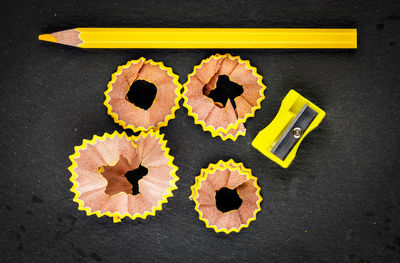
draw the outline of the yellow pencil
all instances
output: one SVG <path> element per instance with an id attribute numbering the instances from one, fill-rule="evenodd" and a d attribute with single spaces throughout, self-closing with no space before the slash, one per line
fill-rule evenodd
<path id="1" fill-rule="evenodd" d="M 182 48 L 186 49 L 195 48 L 254 49 L 305 49 L 309 48 L 314 49 L 357 49 L 357 29 L 319 29 L 253 28 L 76 28 L 49 34 L 38 35 L 41 40 L 63 44 L 83 48 Z"/>

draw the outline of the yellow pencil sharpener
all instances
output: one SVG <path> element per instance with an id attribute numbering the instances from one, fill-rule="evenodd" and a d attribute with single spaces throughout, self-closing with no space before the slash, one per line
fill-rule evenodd
<path id="1" fill-rule="evenodd" d="M 273 161 L 277 163 L 284 168 L 287 168 L 293 160 L 300 144 L 307 134 L 318 126 L 325 116 L 325 112 L 295 91 L 291 89 L 282 102 L 279 112 L 271 123 L 267 127 L 260 131 L 252 142 L 253 147 Z"/>

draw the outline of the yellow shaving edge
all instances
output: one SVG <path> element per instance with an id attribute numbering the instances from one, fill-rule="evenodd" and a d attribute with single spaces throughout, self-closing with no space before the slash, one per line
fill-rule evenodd
<path id="1" fill-rule="evenodd" d="M 167 125 L 170 120 L 175 118 L 175 111 L 180 108 L 179 102 L 182 97 L 181 92 L 182 85 L 179 82 L 179 76 L 173 73 L 172 68 L 166 66 L 161 62 L 156 62 L 151 59 L 147 61 L 143 56 L 137 60 L 132 60 L 128 62 L 123 66 L 119 66 L 116 72 L 112 74 L 111 81 L 107 84 L 107 89 L 104 93 L 106 98 L 103 104 L 107 107 L 107 113 L 113 118 L 114 122 L 120 125 L 125 129 L 131 129 L 135 132 L 143 131 L 146 132 L 152 130 L 156 131 L 163 127 L 167 126 Z M 159 66 L 162 70 L 167 71 L 167 74 L 173 78 L 173 82 L 177 87 L 175 90 L 176 97 L 175 100 L 175 106 L 171 108 L 171 113 L 165 116 L 164 121 L 160 122 L 155 126 L 152 125 L 148 127 L 141 126 L 137 127 L 131 124 L 127 124 L 124 120 L 120 119 L 117 113 L 113 112 L 112 106 L 109 104 L 110 98 L 111 100 L 109 93 L 113 90 L 112 84 L 116 82 L 116 77 L 121 74 L 123 69 L 128 68 L 132 64 L 138 64 L 142 60 L 144 64 L 148 64 L 155 65 Z"/>
<path id="2" fill-rule="evenodd" d="M 235 142 L 239 135 L 243 135 L 244 136 L 246 132 L 237 132 L 235 136 L 226 133 L 228 133 L 230 129 L 237 129 L 240 123 L 245 123 L 249 117 L 254 117 L 255 111 L 261 108 L 261 103 L 265 98 L 264 92 L 267 88 L 262 82 L 263 77 L 257 73 L 257 69 L 255 67 L 251 66 L 249 60 L 244 60 L 237 56 L 233 56 L 228 53 L 224 55 L 218 54 L 213 55 L 210 57 L 201 61 L 200 65 L 195 66 L 193 72 L 188 75 L 187 82 L 183 84 L 183 89 L 182 96 L 184 100 L 183 105 L 185 107 L 188 109 L 188 114 L 194 118 L 194 123 L 201 125 L 204 131 L 209 131 L 213 137 L 219 136 L 223 140 L 231 139 Z M 222 59 L 227 57 L 232 60 L 238 60 L 240 64 L 245 64 L 246 68 L 252 70 L 253 75 L 258 79 L 257 83 L 261 86 L 260 93 L 261 97 L 257 101 L 257 105 L 253 107 L 251 112 L 246 114 L 243 118 L 239 119 L 234 123 L 229 124 L 227 128 L 220 127 L 216 128 L 212 125 L 207 125 L 203 120 L 199 120 L 197 114 L 193 111 L 192 107 L 188 103 L 188 98 L 185 94 L 189 91 L 187 86 L 191 81 L 191 77 L 195 75 L 197 70 L 202 67 L 204 63 L 208 63 L 212 59 Z M 217 132 L 222 132 L 228 135 L 222 135 Z"/>
<path id="3" fill-rule="evenodd" d="M 195 201 L 195 209 L 199 214 L 199 219 L 205 223 L 207 228 L 212 228 L 216 232 L 222 232 L 226 234 L 233 232 L 239 232 L 243 228 L 247 228 L 252 221 L 256 220 L 256 215 L 261 209 L 260 203 L 263 199 L 260 194 L 261 189 L 257 183 L 257 177 L 253 176 L 250 169 L 244 167 L 243 162 L 236 163 L 232 158 L 226 162 L 222 160 L 219 161 L 215 164 L 211 164 L 206 168 L 201 169 L 200 175 L 195 178 L 195 184 L 191 186 L 191 194 L 189 199 Z M 240 228 L 233 228 L 229 229 L 223 228 L 218 228 L 214 225 L 210 225 L 209 221 L 205 218 L 203 216 L 202 212 L 198 208 L 200 204 L 198 203 L 197 199 L 199 195 L 198 191 L 201 187 L 201 182 L 206 180 L 208 175 L 215 173 L 216 170 L 224 170 L 228 169 L 231 171 L 237 170 L 240 173 L 246 176 L 248 180 L 254 179 L 253 184 L 257 188 L 256 194 L 258 198 L 257 203 L 257 209 L 253 213 L 253 217 L 249 218 L 246 224 L 241 224 Z"/>
<path id="4" fill-rule="evenodd" d="M 69 191 L 74 193 L 73 201 L 79 204 L 78 206 L 78 210 L 85 211 L 88 216 L 95 214 L 98 217 L 107 216 L 112 217 L 114 223 L 120 222 L 124 217 L 128 217 L 132 219 L 141 218 L 145 219 L 148 215 L 154 216 L 157 210 L 162 210 L 162 204 L 167 202 L 167 198 L 173 196 L 172 191 L 177 189 L 176 182 L 180 179 L 176 174 L 178 167 L 173 164 L 174 157 L 168 154 L 170 149 L 166 146 L 167 141 L 163 139 L 164 135 L 159 133 L 159 131 L 152 131 L 152 130 L 146 133 L 142 132 L 137 136 L 127 136 L 126 132 L 121 133 L 115 132 L 111 134 L 106 133 L 102 136 L 95 135 L 91 140 L 83 139 L 82 145 L 74 147 L 75 153 L 69 156 L 72 163 L 68 168 L 72 175 L 69 180 L 74 184 Z M 78 185 L 79 185 L 76 179 L 78 175 L 74 169 L 78 166 L 75 160 L 80 156 L 80 151 L 86 149 L 88 144 L 94 145 L 98 141 L 103 141 L 107 138 L 112 139 L 116 137 L 122 138 L 124 137 L 128 140 L 131 140 L 134 147 L 137 147 L 134 142 L 142 138 L 146 138 L 147 136 L 156 137 L 161 145 L 162 150 L 164 150 L 164 155 L 168 160 L 168 164 L 172 169 L 169 174 L 173 177 L 170 181 L 170 186 L 167 190 L 167 194 L 163 195 L 162 199 L 157 202 L 157 206 L 153 206 L 151 211 L 146 211 L 142 214 L 138 213 L 133 214 L 127 213 L 122 214 L 118 212 L 111 213 L 110 211 L 102 213 L 98 210 L 92 212 L 90 207 L 85 207 L 83 201 L 79 199 L 80 193 L 77 189 Z"/>

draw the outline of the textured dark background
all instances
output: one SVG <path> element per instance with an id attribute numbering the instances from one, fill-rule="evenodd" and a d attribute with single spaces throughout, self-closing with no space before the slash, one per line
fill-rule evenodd
<path id="1" fill-rule="evenodd" d="M 400 8 L 399 1 L 332 1 L 328 0 L 300 1 L 187 1 L 180 1 L 51 1 L 1 1 L 0 44 L 1 72 L 0 89 L 1 140 L 0 144 L 1 202 L 0 257 L 2 262 L 94 262 L 246 262 L 394 262 L 400 258 L 399 104 L 400 98 L 399 82 Z M 120 129 L 107 114 L 103 103 L 106 86 L 117 66 L 142 56 L 163 62 L 181 76 L 180 80 L 183 84 L 195 64 L 217 52 L 229 52 L 249 60 L 259 71 L 268 87 L 262 107 L 246 124 L 248 134 L 235 141 L 223 142 L 202 131 L 182 107 L 177 113 L 177 117 L 161 130 L 165 134 L 179 170 L 178 188 L 163 209 L 153 217 L 115 224 L 108 218 L 87 217 L 72 200 L 68 157 L 83 139 Z M 359 37 L 359 49 L 354 51 L 328 50 L 86 50 L 37 41 L 38 34 L 73 28 L 77 26 L 183 27 L 357 27 Z M 218 234 L 201 223 L 188 196 L 196 175 L 211 162 L 231 158 L 243 162 L 258 177 L 264 200 L 256 221 L 238 234 Z M 253 149 L 250 144 L 255 135 L 274 118 L 283 98 L 290 89 L 295 89 L 327 112 L 326 120 L 303 141 L 295 160 L 288 169 L 283 169 Z"/>

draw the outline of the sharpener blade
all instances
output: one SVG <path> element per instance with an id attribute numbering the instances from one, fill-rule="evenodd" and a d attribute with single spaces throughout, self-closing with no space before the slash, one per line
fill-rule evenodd
<path id="1" fill-rule="evenodd" d="M 318 114 L 318 113 L 305 104 L 302 108 L 277 142 L 271 151 L 271 152 L 282 160 L 284 160 L 292 149 L 303 135 L 306 130 Z"/>

